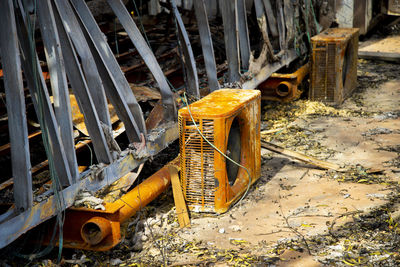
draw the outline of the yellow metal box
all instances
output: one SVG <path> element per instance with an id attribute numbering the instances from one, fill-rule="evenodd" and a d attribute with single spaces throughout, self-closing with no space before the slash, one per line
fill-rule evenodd
<path id="1" fill-rule="evenodd" d="M 228 156 L 248 169 L 250 173 L 251 184 L 255 182 L 260 176 L 261 159 L 260 130 L 260 107 L 261 95 L 259 90 L 222 89 L 213 92 L 200 100 L 191 104 L 189 108 L 195 122 L 193 122 L 187 107 L 179 110 L 181 181 L 183 190 L 189 209 L 200 212 L 210 212 L 223 213 L 245 192 L 249 184 L 249 176 L 244 168 L 238 167 L 214 149 L 217 148 Z M 204 140 L 199 131 L 208 139 L 212 146 Z"/>

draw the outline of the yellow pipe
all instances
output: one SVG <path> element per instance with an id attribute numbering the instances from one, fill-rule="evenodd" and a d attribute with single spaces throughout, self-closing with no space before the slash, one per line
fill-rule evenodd
<path id="1" fill-rule="evenodd" d="M 145 206 L 153 200 L 163 192 L 169 186 L 170 182 L 170 174 L 167 166 L 165 166 L 148 178 L 129 192 L 113 203 L 123 206 L 119 211 L 120 215 L 120 222 L 122 223 L 135 214 L 139 210 Z"/>
<path id="2" fill-rule="evenodd" d="M 170 173 L 168 167 L 170 164 L 179 168 L 179 156 L 158 171 L 137 186 L 119 199 L 111 204 L 113 206 L 122 207 L 119 211 L 119 219 L 120 223 L 124 222 L 135 214 L 139 210 L 148 204 L 168 188 L 171 181 Z M 111 231 L 110 222 L 104 218 L 94 217 L 83 224 L 81 230 L 81 236 L 83 240 L 91 245 L 98 245 Z"/>
<path id="3" fill-rule="evenodd" d="M 310 69 L 310 64 L 308 61 L 307 63 L 297 70 L 294 74 L 297 78 L 296 83 L 296 85 L 299 85 L 303 80 L 305 76 L 309 73 Z"/>
<path id="4" fill-rule="evenodd" d="M 284 81 L 280 83 L 279 83 L 277 87 L 275 88 L 276 94 L 283 97 L 289 95 L 293 89 L 293 84 L 290 82 Z"/>
<path id="5" fill-rule="evenodd" d="M 81 236 L 85 242 L 91 245 L 96 245 L 100 243 L 105 237 L 111 233 L 111 224 L 109 220 L 105 218 L 101 217 L 93 217 L 84 224 L 81 229 Z"/>

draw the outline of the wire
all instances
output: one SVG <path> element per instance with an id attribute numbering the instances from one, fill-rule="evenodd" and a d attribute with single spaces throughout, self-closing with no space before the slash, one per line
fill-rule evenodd
<path id="1" fill-rule="evenodd" d="M 93 162 L 93 153 L 91 148 L 89 144 L 83 141 L 79 141 L 78 144 L 81 143 L 88 147 L 88 148 L 90 152 L 90 157 L 91 155 L 90 160 L 90 166 L 92 166 Z"/>
<path id="2" fill-rule="evenodd" d="M 311 0 L 305 0 L 305 22 L 307 38 L 309 42 L 310 44 L 311 42 L 310 34 L 309 21 L 309 1 Z M 312 3 L 311 4 L 312 6 Z"/>
<path id="3" fill-rule="evenodd" d="M 142 17 L 136 4 L 135 0 L 132 0 L 134 7 L 138 16 L 139 21 L 141 29 L 142 32 L 148 46 L 153 53 L 155 56 L 155 54 L 150 44 L 148 37 L 144 28 L 144 26 L 142 22 Z M 179 91 L 179 87 L 178 89 L 175 88 L 166 76 L 165 77 L 167 82 L 170 86 L 172 90 L 172 91 L 177 92 Z M 142 6 L 142 1 L 140 0 L 140 6 Z M 179 49 L 179 46 L 178 47 Z"/>
<path id="4" fill-rule="evenodd" d="M 311 9 L 315 25 L 317 33 L 318 34 L 319 34 L 321 30 L 321 26 L 318 24 L 315 13 L 313 5 L 312 1 L 313 2 L 312 0 L 311 1 Z"/>
<path id="5" fill-rule="evenodd" d="M 115 44 L 116 52 L 118 57 L 120 56 L 119 52 L 118 39 L 117 28 L 116 21 L 116 17 L 114 20 L 114 34 Z"/>
<path id="6" fill-rule="evenodd" d="M 132 1 L 136 10 L 136 12 L 138 16 L 141 28 L 142 31 L 146 41 L 149 47 L 151 48 L 151 46 L 146 33 L 142 22 L 142 18 L 138 8 L 137 7 L 136 2 L 137 1 L 133 0 Z"/>
<path id="7" fill-rule="evenodd" d="M 189 114 L 194 125 L 196 129 L 200 135 L 212 148 L 218 152 L 227 159 L 236 165 L 242 168 L 247 172 L 249 179 L 249 183 L 248 183 L 246 191 L 237 203 L 241 202 L 247 194 L 250 188 L 252 182 L 252 178 L 249 170 L 245 167 L 232 159 L 224 153 L 213 144 L 206 138 L 198 127 L 198 126 L 193 117 L 189 107 L 185 91 L 184 93 L 184 97 L 185 103 L 187 107 Z"/>
<path id="8" fill-rule="evenodd" d="M 37 253 L 31 253 L 30 255 L 26 255 L 15 252 L 16 256 L 30 260 L 47 255 L 54 247 L 54 240 L 57 232 L 56 229 L 58 226 L 59 241 L 58 262 L 60 262 L 62 253 L 63 243 L 63 228 L 65 217 L 65 201 L 63 196 L 59 190 L 62 190 L 62 186 L 55 169 L 55 163 L 51 153 L 49 138 L 49 129 L 45 118 L 43 106 L 47 103 L 41 102 L 48 96 L 42 91 L 46 88 L 41 88 L 39 84 L 41 72 L 38 68 L 36 53 L 35 38 L 35 25 L 37 13 L 37 0 L 33 2 L 34 6 L 33 13 L 34 19 L 34 23 L 32 23 L 29 12 L 27 8 L 27 1 L 23 0 L 23 5 L 21 2 L 21 14 L 26 23 L 29 46 L 29 51 L 31 56 L 31 60 L 34 82 L 32 90 L 34 90 L 37 95 L 37 116 L 42 129 L 43 144 L 48 158 L 49 163 L 50 177 L 52 181 L 52 187 L 54 195 L 57 213 L 56 220 L 51 239 L 47 247 Z M 23 28 L 25 25 L 21 25 Z"/>
<path id="9" fill-rule="evenodd" d="M 180 60 L 183 76 L 185 86 L 185 90 L 186 90 L 188 86 L 188 82 L 187 79 L 188 79 L 185 67 L 184 58 L 184 56 L 182 50 L 182 44 L 179 32 L 179 27 L 176 15 L 176 12 L 178 12 L 177 6 L 176 5 L 175 0 L 171 0 L 172 13 L 173 13 L 175 25 L 177 42 L 177 46 Z"/>

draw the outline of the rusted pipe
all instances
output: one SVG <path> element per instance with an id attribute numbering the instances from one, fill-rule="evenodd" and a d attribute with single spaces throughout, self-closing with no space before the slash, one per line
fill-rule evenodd
<path id="1" fill-rule="evenodd" d="M 310 69 L 310 63 L 308 62 L 300 68 L 295 72 L 293 74 L 297 77 L 296 82 L 297 85 L 299 85 L 303 80 L 308 73 L 309 73 Z"/>
<path id="2" fill-rule="evenodd" d="M 268 80 L 260 84 L 259 88 L 262 92 L 262 99 L 267 100 L 289 101 L 299 96 L 298 86 L 309 72 L 309 62 L 301 67 L 293 73 L 285 74 L 273 73 Z"/>
<path id="3" fill-rule="evenodd" d="M 119 221 L 121 224 L 134 215 L 139 210 L 148 204 L 168 188 L 171 180 L 170 174 L 168 166 L 170 165 L 179 166 L 179 158 L 176 158 L 137 186 L 119 199 L 110 204 L 115 207 L 123 207 L 119 209 Z M 91 245 L 98 245 L 105 237 L 111 233 L 111 226 L 110 221 L 105 218 L 99 217 L 94 217 L 83 224 L 81 230 L 81 236 L 84 241 Z"/>
<path id="4" fill-rule="evenodd" d="M 280 96 L 284 97 L 288 95 L 292 92 L 293 88 L 293 84 L 289 82 L 285 81 L 280 83 L 279 83 L 277 87 L 275 89 L 276 94 L 278 94 Z"/>
<path id="5" fill-rule="evenodd" d="M 171 180 L 170 178 L 170 174 L 168 169 L 168 165 L 166 165 L 139 185 L 116 201 L 113 203 L 124 205 L 119 211 L 120 215 L 120 222 L 122 223 L 131 217 L 139 210 L 145 206 L 161 194 L 169 185 Z"/>
<path id="6" fill-rule="evenodd" d="M 83 240 L 87 243 L 91 245 L 96 245 L 100 243 L 105 237 L 111 233 L 111 225 L 110 221 L 105 218 L 101 217 L 93 217 L 85 223 L 83 225 L 81 229 L 81 236 Z"/>

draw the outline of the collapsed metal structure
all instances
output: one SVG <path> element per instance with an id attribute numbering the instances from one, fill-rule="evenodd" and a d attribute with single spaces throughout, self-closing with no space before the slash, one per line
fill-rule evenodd
<path id="1" fill-rule="evenodd" d="M 155 81 L 161 100 L 146 117 L 118 61 L 120 55 L 116 56 L 99 24 L 84 0 L 0 0 L 0 52 L 8 121 L 12 179 L 2 179 L 1 189 L 8 188 L 13 184 L 12 191 L 14 202 L 0 214 L 0 248 L 5 247 L 27 231 L 74 205 L 77 194 L 81 191 L 96 192 L 110 185 L 162 150 L 178 138 L 177 115 L 177 99 L 182 91 L 174 92 L 151 47 L 123 2 L 119 0 L 106 0 L 107 5 L 116 17 L 134 48 L 134 52 L 128 51 L 140 55 Z M 224 42 L 227 64 L 226 86 L 254 89 L 279 69 L 288 65 L 298 57 L 307 54 L 306 39 L 316 31 L 312 1 L 260 0 L 180 1 L 179 5 L 194 12 L 198 26 L 208 90 L 203 93 L 199 85 L 198 57 L 193 51 L 190 38 L 175 0 L 171 0 L 171 11 L 175 20 L 182 59 L 186 92 L 192 100 L 221 87 L 220 78 L 226 68 L 221 70 L 216 62 L 212 35 L 209 22 L 211 17 L 222 17 Z M 50 172 L 46 188 L 42 183 L 40 190 L 33 190 L 32 174 L 36 166 L 31 166 L 32 155 L 29 149 L 29 139 L 34 136 L 42 136 Z M 72 99 L 76 100 L 84 119 L 84 124 L 90 139 L 80 144 L 74 137 L 73 118 L 71 108 Z M 84 171 L 80 171 L 76 150 L 91 143 L 97 162 Z M 40 131 L 29 135 L 27 123 L 26 95 L 30 95 L 40 127 Z M 122 150 L 114 138 L 124 129 L 129 145 Z M 113 127 L 114 120 L 121 120 L 123 127 L 116 132 Z M 156 10 L 163 6 L 161 1 L 149 1 L 149 7 L 156 4 Z M 249 34 L 251 21 L 257 26 L 258 32 Z M 24 80 L 30 93 L 25 92 Z M 253 36 L 259 36 L 254 45 Z M 116 115 L 110 114 L 111 109 Z"/>

